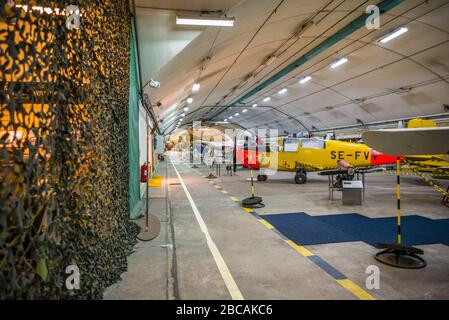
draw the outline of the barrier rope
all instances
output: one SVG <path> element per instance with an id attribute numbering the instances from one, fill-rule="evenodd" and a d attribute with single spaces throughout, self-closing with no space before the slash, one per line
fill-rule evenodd
<path id="1" fill-rule="evenodd" d="M 445 174 L 423 173 L 420 174 L 427 177 L 436 177 L 434 178 L 443 177 L 449 177 L 449 172 Z M 403 170 L 407 170 L 407 168 L 403 168 L 402 171 L 401 172 L 401 176 L 414 176 L 417 174 L 413 173 L 405 172 Z M 383 170 L 385 171 L 380 171 L 380 173 L 387 174 L 396 174 L 396 171 L 394 170 Z"/>
<path id="2" fill-rule="evenodd" d="M 449 197 L 449 193 L 446 191 L 440 186 L 432 181 L 424 174 L 423 174 L 418 170 L 410 164 L 410 162 L 404 159 L 404 162 L 408 164 L 409 165 L 409 169 L 416 175 L 420 177 L 427 183 L 432 187 L 438 192 L 442 194 L 445 197 Z"/>

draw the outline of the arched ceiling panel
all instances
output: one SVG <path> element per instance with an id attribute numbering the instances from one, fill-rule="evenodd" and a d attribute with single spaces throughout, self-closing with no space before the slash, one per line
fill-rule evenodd
<path id="1" fill-rule="evenodd" d="M 239 111 L 240 115 L 231 120 L 248 127 L 264 125 L 271 127 L 275 126 L 290 132 L 303 131 L 301 123 L 308 129 L 322 129 L 368 122 L 379 121 L 444 112 L 443 104 L 449 103 L 449 27 L 449 0 L 406 0 L 381 17 L 381 29 L 372 31 L 362 27 L 246 100 L 248 112 L 242 114 L 243 108 L 233 107 L 214 117 L 224 106 L 228 106 L 259 83 L 268 79 L 364 13 L 366 5 L 380 3 L 380 1 L 325 1 L 287 0 L 283 1 L 247 0 L 238 3 L 228 10 L 228 15 L 236 18 L 235 28 L 208 28 L 196 38 L 158 73 L 157 80 L 161 81 L 161 90 L 148 90 L 153 101 L 162 101 L 163 105 L 159 114 L 162 118 L 181 111 L 187 97 L 192 96 L 191 87 L 196 80 L 201 84 L 200 92 L 193 94 L 194 101 L 190 106 L 185 120 L 211 119 L 221 121 Z M 378 39 L 402 24 L 408 27 L 408 32 L 385 44 L 378 43 Z M 297 27 L 313 17 L 314 23 L 297 38 L 291 38 Z M 335 69 L 329 68 L 330 63 L 345 55 L 349 62 Z M 278 56 L 270 65 L 262 66 L 267 58 L 274 53 Z M 312 80 L 301 85 L 298 79 L 311 74 Z M 261 105 L 268 105 L 280 110 L 268 108 L 250 108 L 255 102 Z M 283 87 L 289 88 L 284 94 L 277 93 Z M 268 94 L 272 99 L 266 103 L 262 101 Z M 256 75 L 252 79 L 247 76 L 255 71 Z M 205 106 L 215 107 L 194 111 Z M 277 11 L 272 11 L 282 2 Z M 210 60 L 202 61 L 210 55 Z"/>

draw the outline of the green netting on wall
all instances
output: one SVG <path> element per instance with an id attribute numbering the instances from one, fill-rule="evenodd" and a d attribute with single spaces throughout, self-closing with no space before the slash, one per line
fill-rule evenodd
<path id="1" fill-rule="evenodd" d="M 128 134 L 128 145 L 129 167 L 129 191 L 130 213 L 130 218 L 137 218 L 139 214 L 138 209 L 138 205 L 140 198 L 140 178 L 139 155 L 139 111 L 138 78 L 136 62 L 136 56 L 133 31 L 131 32 L 130 43 L 130 78 L 129 101 L 129 106 L 128 115 L 129 119 Z"/>
<path id="2" fill-rule="evenodd" d="M 129 221 L 129 185 L 128 124 L 131 21 L 128 0 L 37 0 L 20 2 L 30 4 L 27 8 L 15 6 L 13 1 L 1 2 L 8 7 L 0 13 L 0 260 L 0 299 L 17 299 L 101 298 L 104 288 L 114 283 L 127 268 L 127 258 L 135 243 L 137 227 Z M 79 7 L 81 15 L 79 28 L 68 28 L 66 14 L 56 14 L 71 4 Z M 79 268 L 79 287 L 67 277 Z"/>

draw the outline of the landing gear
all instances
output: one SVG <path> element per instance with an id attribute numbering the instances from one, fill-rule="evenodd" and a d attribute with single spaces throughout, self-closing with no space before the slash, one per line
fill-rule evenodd
<path id="1" fill-rule="evenodd" d="M 257 180 L 261 182 L 267 181 L 267 175 L 263 174 L 259 174 L 257 177 Z"/>
<path id="2" fill-rule="evenodd" d="M 298 166 L 296 172 L 296 174 L 294 178 L 296 184 L 305 184 L 307 181 L 307 177 L 305 169 L 302 167 Z"/>
<path id="3" fill-rule="evenodd" d="M 298 184 L 305 184 L 307 181 L 307 177 L 305 173 L 297 173 L 295 176 L 295 183 Z"/>

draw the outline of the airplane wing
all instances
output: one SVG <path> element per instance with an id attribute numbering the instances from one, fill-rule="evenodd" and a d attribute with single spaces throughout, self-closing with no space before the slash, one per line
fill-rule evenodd
<path id="1" fill-rule="evenodd" d="M 414 155 L 447 154 L 449 153 L 449 127 L 433 127 L 431 128 L 418 128 L 396 129 L 387 129 L 370 131 L 366 131 L 362 136 L 364 141 L 368 146 L 386 154 L 397 155 Z"/>
<path id="2" fill-rule="evenodd" d="M 358 168 L 352 168 L 344 169 L 342 168 L 338 169 L 321 171 L 316 174 L 326 176 L 330 175 L 343 174 L 350 172 L 348 171 L 352 171 L 351 174 L 363 173 L 367 173 L 380 172 L 385 171 L 385 168 L 377 167 L 360 167 Z"/>
<path id="3" fill-rule="evenodd" d="M 326 169 L 326 168 L 317 164 L 310 163 L 306 163 L 301 161 L 300 164 L 304 166 L 305 167 L 307 171 L 318 171 Z"/>
<path id="4" fill-rule="evenodd" d="M 328 170 L 317 172 L 318 175 L 326 176 L 339 174 L 343 174 L 347 173 L 348 170 L 346 169 L 336 169 L 332 170 Z"/>
<path id="5" fill-rule="evenodd" d="M 381 172 L 386 171 L 386 169 L 382 167 L 369 167 L 365 168 L 356 168 L 356 173 L 368 173 Z"/>

